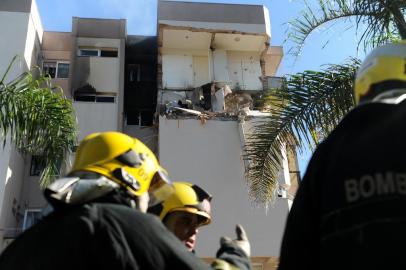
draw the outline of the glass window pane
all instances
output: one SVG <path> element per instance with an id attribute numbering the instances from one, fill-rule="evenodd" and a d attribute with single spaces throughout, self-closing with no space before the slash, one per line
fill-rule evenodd
<path id="1" fill-rule="evenodd" d="M 97 56 L 99 55 L 99 51 L 98 50 L 82 49 L 80 51 L 80 56 Z"/>
<path id="2" fill-rule="evenodd" d="M 69 64 L 67 63 L 59 63 L 58 66 L 58 74 L 57 72 L 58 78 L 68 78 L 69 76 Z"/>

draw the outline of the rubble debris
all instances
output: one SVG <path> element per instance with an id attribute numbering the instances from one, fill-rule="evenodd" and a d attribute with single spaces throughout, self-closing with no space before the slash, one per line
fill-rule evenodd
<path id="1" fill-rule="evenodd" d="M 189 109 L 182 108 L 178 107 L 174 107 L 171 109 L 178 111 L 184 112 L 190 114 L 199 116 L 202 115 L 202 112 Z"/>
<path id="2" fill-rule="evenodd" d="M 164 99 L 166 104 L 161 109 L 161 113 L 168 115 L 193 115 L 198 116 L 201 120 L 205 119 L 204 121 L 213 117 L 222 117 L 224 118 L 234 116 L 241 117 L 249 115 L 250 110 L 253 104 L 253 100 L 250 94 L 242 92 L 233 92 L 228 84 L 221 82 L 211 82 L 195 88 L 193 91 L 185 91 L 181 93 L 166 94 L 165 97 L 169 97 L 174 98 L 170 101 Z"/>
<path id="3" fill-rule="evenodd" d="M 225 111 L 231 114 L 237 114 L 238 116 L 239 111 L 244 110 L 246 110 L 252 107 L 253 101 L 251 95 L 250 95 L 246 93 L 238 93 L 234 92 L 230 94 L 228 94 L 225 98 Z"/>

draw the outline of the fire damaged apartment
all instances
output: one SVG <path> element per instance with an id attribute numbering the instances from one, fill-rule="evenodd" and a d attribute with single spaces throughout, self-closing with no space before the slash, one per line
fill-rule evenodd
<path id="1" fill-rule="evenodd" d="M 253 206 L 249 197 L 246 176 L 246 162 L 243 157 L 246 136 L 257 121 L 263 121 L 268 113 L 258 110 L 256 99 L 263 91 L 278 85 L 282 79 L 275 76 L 283 56 L 283 47 L 272 45 L 269 9 L 261 5 L 209 3 L 174 1 L 158 1 L 156 35 L 144 36 L 127 34 L 127 21 L 122 19 L 86 18 L 72 17 L 72 32 L 56 32 L 43 30 L 35 0 L 20 1 L 2 0 L 0 4 L 0 23 L 12 22 L 17 30 L 0 29 L 0 35 L 14 44 L 0 45 L 2 50 L 0 71 L 4 71 L 11 58 L 17 54 L 24 55 L 23 64 L 13 71 L 15 75 L 36 65 L 51 76 L 54 84 L 61 86 L 66 96 L 72 100 L 79 128 L 78 141 L 93 132 L 116 130 L 141 139 L 157 154 L 163 167 L 167 169 L 173 181 L 189 181 L 203 187 L 212 194 L 212 224 L 201 230 L 196 254 L 210 261 L 220 236 L 233 234 L 231 230 L 236 222 L 244 225 L 252 242 L 252 261 L 256 269 L 275 269 L 285 222 L 298 182 L 298 167 L 295 153 L 283 148 L 283 167 L 279 175 L 279 193 L 273 204 L 267 210 Z M 9 144 L 4 150 L 0 168 L 0 251 L 18 235 L 40 219 L 46 204 L 38 184 L 41 165 L 35 162 L 35 157 L 23 157 Z M 69 170 L 68 165 L 61 168 L 61 174 Z"/>

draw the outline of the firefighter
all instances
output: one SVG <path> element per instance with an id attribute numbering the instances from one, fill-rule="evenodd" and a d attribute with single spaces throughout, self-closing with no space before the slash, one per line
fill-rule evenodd
<path id="1" fill-rule="evenodd" d="M 351 111 L 345 117 L 324 142 L 320 144 L 313 155 L 298 191 L 288 218 L 282 244 L 279 270 L 298 269 L 405 269 L 406 263 L 402 247 L 406 241 L 406 127 L 406 41 L 381 46 L 373 50 L 362 63 L 356 74 L 354 93 L 357 106 Z"/>
<path id="2" fill-rule="evenodd" d="M 170 231 L 175 234 L 178 238 L 186 247 L 190 251 L 194 251 L 198 232 L 198 228 L 207 225 L 211 222 L 211 209 L 210 202 L 212 198 L 207 192 L 198 186 L 187 182 L 174 182 L 173 184 L 175 192 L 165 200 L 153 207 L 149 208 L 149 212 L 156 214 Z"/>
<path id="3" fill-rule="evenodd" d="M 208 267 L 184 248 L 175 236 L 164 227 L 158 218 L 144 213 L 149 205 L 155 204 L 171 195 L 173 187 L 165 171 L 159 164 L 154 154 L 140 141 L 118 132 L 103 132 L 89 135 L 79 145 L 73 167 L 67 177 L 56 181 L 45 189 L 44 194 L 55 210 L 38 223 L 20 235 L 0 256 L 0 270 L 37 269 L 77 269 L 208 269 Z M 223 249 L 219 252 L 219 257 L 227 255 L 228 251 Z"/>
<path id="4" fill-rule="evenodd" d="M 165 225 L 185 246 L 188 250 L 194 253 L 194 249 L 196 244 L 198 231 L 200 227 L 207 225 L 211 223 L 211 202 L 212 196 L 206 191 L 197 185 L 186 182 L 173 182 L 174 193 L 160 203 L 148 209 L 148 212 L 152 213 L 158 216 Z M 249 256 L 250 252 L 250 246 L 245 232 L 241 225 L 237 225 L 236 231 L 239 240 L 231 240 L 225 237 L 221 239 L 221 244 L 227 244 L 241 254 L 237 256 L 226 255 L 222 257 L 228 256 L 227 260 L 240 269 L 247 269 L 250 263 L 248 257 L 244 256 L 239 256 L 243 253 Z M 214 269 L 228 269 L 223 262 L 216 260 Z"/>

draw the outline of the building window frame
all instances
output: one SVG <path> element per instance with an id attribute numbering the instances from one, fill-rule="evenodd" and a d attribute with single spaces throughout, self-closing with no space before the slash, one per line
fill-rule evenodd
<path id="1" fill-rule="evenodd" d="M 43 159 L 39 156 L 36 156 L 34 155 L 32 156 L 31 157 L 30 172 L 30 176 L 40 176 L 42 172 L 45 168 L 45 163 Z"/>
<path id="2" fill-rule="evenodd" d="M 78 53 L 77 55 L 81 57 L 99 57 L 100 55 L 100 49 L 94 48 L 80 48 L 78 49 Z M 85 52 L 94 52 L 98 53 L 95 55 L 83 53 Z"/>
<path id="3" fill-rule="evenodd" d="M 68 79 L 69 77 L 69 70 L 68 72 L 68 76 L 66 77 L 60 77 L 59 72 L 59 64 L 68 64 L 68 71 L 70 68 L 70 63 L 69 61 L 57 60 L 44 59 L 42 62 L 42 70 L 44 74 L 49 74 L 49 76 L 53 79 Z M 52 63 L 55 64 L 55 72 L 54 77 L 49 73 L 45 73 L 46 64 L 48 63 Z"/>
<path id="4" fill-rule="evenodd" d="M 77 51 L 77 56 L 82 57 L 93 57 L 112 58 L 118 58 L 119 54 L 118 53 L 118 49 L 116 48 L 93 48 L 83 47 L 79 47 Z M 95 54 L 87 54 L 84 52 L 95 52 Z"/>
<path id="5" fill-rule="evenodd" d="M 24 214 L 23 225 L 22 230 L 24 231 L 26 230 L 37 223 L 42 217 L 42 212 L 43 210 L 39 208 L 29 208 L 24 211 Z M 28 220 L 31 219 L 33 220 Z"/>

